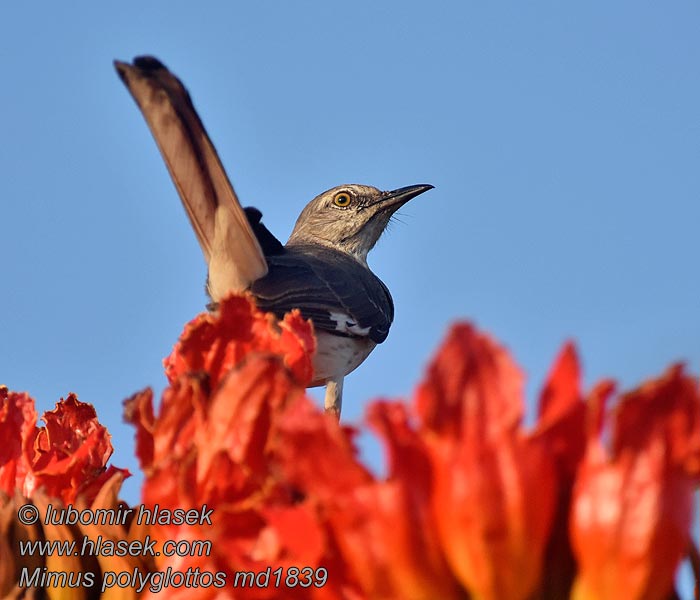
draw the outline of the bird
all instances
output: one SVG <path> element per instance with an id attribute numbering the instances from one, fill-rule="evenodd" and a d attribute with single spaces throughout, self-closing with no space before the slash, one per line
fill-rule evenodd
<path id="1" fill-rule="evenodd" d="M 208 267 L 206 289 L 211 301 L 209 310 L 216 310 L 219 301 L 231 293 L 250 292 L 261 310 L 274 313 L 278 318 L 295 308 L 313 322 L 318 347 L 313 359 L 314 375 L 309 387 L 325 385 L 325 411 L 341 417 L 344 378 L 362 363 L 377 345 L 385 341 L 394 318 L 394 303 L 387 287 L 368 267 L 367 255 L 378 241 L 396 210 L 415 197 L 433 188 L 430 184 L 411 185 L 388 191 L 361 184 L 339 185 L 318 195 L 303 208 L 287 242 L 283 245 L 263 224 L 261 211 L 253 207 L 242 207 L 185 86 L 160 60 L 151 56 L 138 56 L 131 63 L 114 60 L 117 73 L 140 109 L 160 150 L 196 235 Z"/>

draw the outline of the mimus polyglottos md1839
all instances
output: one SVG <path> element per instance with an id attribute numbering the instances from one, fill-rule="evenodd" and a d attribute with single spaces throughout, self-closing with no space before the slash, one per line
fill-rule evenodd
<path id="1" fill-rule="evenodd" d="M 214 305 L 229 292 L 249 290 L 261 308 L 280 316 L 296 307 L 315 324 L 317 352 L 314 358 L 314 386 L 326 384 L 325 407 L 339 416 L 341 410 L 343 378 L 361 364 L 377 344 L 385 341 L 394 315 L 393 302 L 388 289 L 368 267 L 366 259 L 395 211 L 409 200 L 433 187 L 429 185 L 414 185 L 387 192 L 365 185 L 341 185 L 319 195 L 303 209 L 286 245 L 282 245 L 261 222 L 261 213 L 255 208 L 242 208 L 213 146 L 184 86 L 163 64 L 153 57 L 137 57 L 132 64 L 115 61 L 117 71 L 141 110 L 162 154 L 194 229 L 208 265 L 207 290 Z"/>

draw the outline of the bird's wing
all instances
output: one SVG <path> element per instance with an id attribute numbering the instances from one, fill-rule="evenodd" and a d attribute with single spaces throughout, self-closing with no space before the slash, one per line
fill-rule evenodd
<path id="1" fill-rule="evenodd" d="M 209 268 L 209 291 L 214 301 L 218 300 L 229 291 L 241 291 L 267 273 L 267 264 L 259 243 L 240 204 L 212 143 L 193 105 L 186 88 L 163 64 L 153 57 L 137 57 L 132 64 L 115 61 L 116 70 L 138 105 L 162 154 L 196 234 Z"/>
<path id="2" fill-rule="evenodd" d="M 280 241 L 272 234 L 262 222 L 262 213 L 256 207 L 246 207 L 244 210 L 249 223 L 258 241 L 265 256 L 276 255 L 284 252 L 284 247 Z"/>
<path id="3" fill-rule="evenodd" d="M 316 247 L 304 248 L 287 246 L 283 254 L 268 257 L 270 271 L 267 276 L 255 282 L 251 287 L 259 306 L 280 316 L 297 307 L 304 317 L 312 320 L 317 329 L 338 335 L 353 337 L 368 337 L 377 344 L 386 340 L 393 318 L 393 304 L 387 288 L 372 272 L 352 258 L 342 253 Z"/>

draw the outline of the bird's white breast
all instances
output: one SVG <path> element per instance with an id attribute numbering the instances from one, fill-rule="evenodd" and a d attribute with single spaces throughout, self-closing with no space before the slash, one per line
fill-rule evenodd
<path id="1" fill-rule="evenodd" d="M 314 379 L 312 386 L 322 385 L 329 379 L 347 375 L 359 366 L 369 355 L 376 345 L 371 339 L 339 336 L 316 330 L 317 350 L 314 360 Z"/>

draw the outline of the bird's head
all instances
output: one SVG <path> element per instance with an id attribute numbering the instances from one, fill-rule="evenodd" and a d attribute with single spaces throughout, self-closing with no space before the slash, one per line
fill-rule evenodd
<path id="1" fill-rule="evenodd" d="M 356 184 L 348 184 L 335 187 L 321 194 L 308 203 L 301 213 L 287 244 L 321 244 L 332 247 L 350 254 L 362 262 L 366 262 L 367 253 L 374 247 L 395 211 L 407 202 L 418 195 L 434 187 L 426 184 L 408 186 L 391 191 L 381 191 L 375 187 Z"/>

